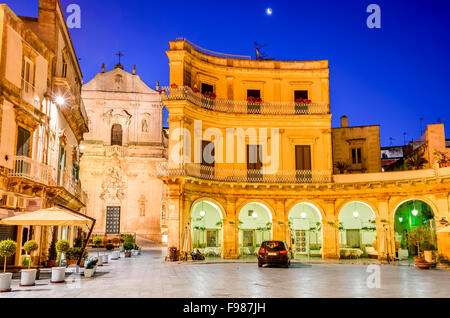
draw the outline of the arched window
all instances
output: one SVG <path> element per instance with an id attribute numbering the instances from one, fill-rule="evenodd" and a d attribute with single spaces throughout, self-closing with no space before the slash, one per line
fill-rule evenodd
<path id="1" fill-rule="evenodd" d="M 114 124 L 111 129 L 111 145 L 115 145 L 122 146 L 122 126 L 119 124 Z"/>

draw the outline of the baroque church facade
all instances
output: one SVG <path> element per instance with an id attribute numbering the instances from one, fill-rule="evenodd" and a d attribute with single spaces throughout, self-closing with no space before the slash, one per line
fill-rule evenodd
<path id="1" fill-rule="evenodd" d="M 157 178 L 156 171 L 158 164 L 167 160 L 167 135 L 163 128 L 163 107 L 159 93 L 148 87 L 136 73 L 136 67 L 131 74 L 125 70 L 119 62 L 113 70 L 106 72 L 103 64 L 102 71 L 82 87 L 82 96 L 88 117 L 89 133 L 85 133 L 82 147 L 82 156 L 80 166 L 81 180 L 85 180 L 85 189 L 88 194 L 87 214 L 97 220 L 93 235 L 112 236 L 125 233 L 135 234 L 143 238 L 158 242 L 164 241 L 165 187 L 162 181 Z"/>

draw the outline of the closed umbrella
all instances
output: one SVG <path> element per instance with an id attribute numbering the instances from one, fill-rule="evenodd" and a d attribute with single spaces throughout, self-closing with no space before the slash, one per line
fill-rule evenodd
<path id="1" fill-rule="evenodd" d="M 385 259 L 387 255 L 386 242 L 386 229 L 384 228 L 382 228 L 381 232 L 380 230 L 379 247 L 378 254 L 382 256 L 382 259 Z"/>
<path id="2" fill-rule="evenodd" d="M 193 249 L 192 245 L 191 228 L 189 223 L 188 223 L 185 228 L 185 232 L 183 245 L 182 252 L 186 253 L 185 254 L 185 258 L 187 261 L 187 255 L 191 253 Z"/>

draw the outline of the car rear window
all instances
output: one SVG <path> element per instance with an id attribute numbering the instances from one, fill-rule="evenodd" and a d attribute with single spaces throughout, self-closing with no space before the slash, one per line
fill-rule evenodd
<path id="1" fill-rule="evenodd" d="M 285 249 L 284 244 L 283 242 L 277 241 L 266 241 L 268 242 L 263 242 L 261 247 L 264 248 L 268 248 L 274 250 L 283 250 Z"/>

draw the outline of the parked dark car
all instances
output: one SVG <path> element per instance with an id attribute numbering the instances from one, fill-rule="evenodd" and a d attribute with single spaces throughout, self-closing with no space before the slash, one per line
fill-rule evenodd
<path id="1" fill-rule="evenodd" d="M 281 265 L 287 268 L 290 264 L 291 254 L 285 242 L 281 241 L 264 241 L 261 246 L 258 252 L 258 267 L 262 267 L 264 264 L 273 265 L 278 264 L 276 265 Z"/>

